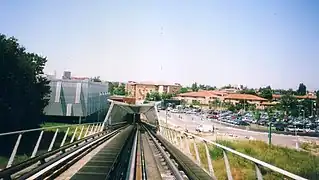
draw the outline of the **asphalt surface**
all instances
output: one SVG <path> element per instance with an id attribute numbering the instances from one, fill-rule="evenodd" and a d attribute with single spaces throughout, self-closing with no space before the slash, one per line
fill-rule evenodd
<path id="1" fill-rule="evenodd" d="M 187 128 L 191 132 L 195 132 L 195 128 L 200 124 L 207 125 L 211 125 L 215 127 L 215 133 L 223 134 L 226 136 L 230 136 L 239 138 L 252 139 L 268 142 L 268 133 L 252 131 L 240 129 L 233 127 L 228 127 L 216 121 L 206 120 L 202 117 L 203 120 L 201 120 L 201 117 L 193 114 L 175 113 L 169 113 L 171 117 L 167 117 L 167 122 L 172 125 L 179 126 L 182 128 Z M 297 136 L 289 135 L 278 134 L 272 133 L 272 144 L 293 148 L 295 148 L 303 142 L 315 141 L 319 141 L 319 137 L 309 137 L 305 136 L 301 137 Z M 166 112 L 160 110 L 159 115 L 162 120 L 166 121 Z M 179 114 L 181 117 L 183 118 L 179 118 Z M 298 145 L 295 143 L 298 142 Z"/>

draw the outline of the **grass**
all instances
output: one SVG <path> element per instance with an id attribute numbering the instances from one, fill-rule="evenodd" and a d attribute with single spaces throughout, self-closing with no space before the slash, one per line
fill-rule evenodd
<path id="1" fill-rule="evenodd" d="M 319 176 L 319 157 L 311 154 L 307 152 L 302 152 L 286 148 L 275 146 L 269 146 L 265 143 L 261 141 L 217 141 L 219 143 L 236 150 L 268 163 L 276 166 L 285 170 L 309 179 L 317 179 Z M 228 158 L 230 163 L 232 175 L 235 180 L 245 180 L 256 179 L 255 170 L 255 165 L 252 163 L 236 155 L 230 154 L 232 153 L 227 153 Z M 215 175 L 219 179 L 227 179 L 225 168 L 225 163 L 223 157 L 223 153 L 221 149 L 209 145 L 210 155 L 212 159 Z M 277 173 L 275 173 L 268 169 L 264 168 L 260 168 L 264 179 L 268 180 L 277 179 L 284 179 L 284 176 Z M 207 163 L 207 159 L 205 149 L 203 144 L 198 144 L 198 147 L 201 159 L 202 165 L 208 171 Z M 195 160 L 195 154 L 194 147 L 192 143 L 190 143 L 190 149 L 192 154 Z"/>
<path id="2" fill-rule="evenodd" d="M 309 152 L 314 154 L 315 155 L 319 155 L 319 144 L 318 144 L 315 142 L 304 142 L 306 143 L 302 143 L 300 147 L 305 150 Z"/>

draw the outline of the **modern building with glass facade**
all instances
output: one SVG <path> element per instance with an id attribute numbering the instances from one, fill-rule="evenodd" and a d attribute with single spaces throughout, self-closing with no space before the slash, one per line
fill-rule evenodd
<path id="1" fill-rule="evenodd" d="M 45 115 L 50 116 L 71 117 L 76 117 L 81 120 L 93 115 L 98 119 L 93 121 L 101 121 L 103 118 L 99 120 L 100 113 L 106 113 L 109 105 L 108 98 L 108 84 L 106 83 L 93 82 L 89 80 L 75 80 L 63 79 L 65 80 L 57 79 L 51 79 L 50 82 L 51 91 L 49 103 L 44 109 Z"/>

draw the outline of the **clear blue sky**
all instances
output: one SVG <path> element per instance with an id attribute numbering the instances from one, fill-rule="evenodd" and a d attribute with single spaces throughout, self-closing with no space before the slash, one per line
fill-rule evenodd
<path id="1" fill-rule="evenodd" d="M 257 87 L 267 85 L 277 88 L 296 88 L 301 81 L 311 89 L 319 89 L 318 72 L 319 62 L 319 0 L 293 0 L 219 0 L 183 1 L 179 0 L 153 1 L 86 0 L 57 0 L 53 1 L 35 0 L 2 0 L 0 8 L 0 32 L 10 36 L 15 36 L 30 51 L 42 54 L 48 57 L 46 72 L 51 74 L 56 70 L 59 76 L 66 70 L 71 70 L 74 76 L 100 76 L 105 80 L 128 81 L 126 80 L 179 82 L 183 84 L 190 84 L 195 81 L 201 83 L 219 86 L 230 84 L 242 84 L 251 87 Z"/>

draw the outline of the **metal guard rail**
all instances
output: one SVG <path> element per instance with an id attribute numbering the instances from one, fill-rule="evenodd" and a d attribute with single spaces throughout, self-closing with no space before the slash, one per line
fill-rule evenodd
<path id="1" fill-rule="evenodd" d="M 22 134 L 24 133 L 37 131 L 51 129 L 63 128 L 68 127 L 82 126 L 85 125 L 92 125 L 97 124 L 102 122 L 96 122 L 94 123 L 88 123 L 78 124 L 66 125 L 56 126 L 46 127 L 31 129 L 23 130 L 8 132 L 4 133 L 0 133 L 0 137 L 3 136 L 17 134 Z"/>
<path id="2" fill-rule="evenodd" d="M 182 141 L 182 137 L 184 134 L 185 138 L 189 138 L 190 137 L 194 139 L 194 148 L 196 156 L 197 163 L 200 165 L 201 163 L 198 148 L 196 144 L 195 139 L 197 139 L 202 142 L 204 143 L 207 157 L 209 170 L 211 175 L 215 177 L 213 168 L 207 144 L 211 144 L 220 148 L 223 150 L 223 153 L 225 164 L 227 176 L 228 179 L 231 180 L 233 179 L 231 172 L 230 166 L 226 152 L 229 152 L 239 156 L 254 163 L 255 164 L 256 174 L 258 180 L 262 180 L 263 178 L 260 170 L 258 166 L 262 166 L 271 170 L 296 180 L 307 180 L 307 179 L 277 167 L 257 159 L 239 152 L 227 147 L 207 139 L 197 136 L 193 134 L 163 126 L 161 126 L 161 125 L 157 127 L 161 129 L 161 135 L 171 143 L 177 142 L 177 138 L 174 141 L 173 136 L 178 137 L 180 138 L 180 141 Z M 146 124 L 153 127 L 155 126 L 147 123 Z M 179 133 L 180 135 L 176 134 Z M 165 131 L 167 132 L 162 132 Z"/>
<path id="3" fill-rule="evenodd" d="M 133 144 L 132 148 L 133 148 L 130 155 L 130 159 L 128 169 L 129 167 L 128 175 L 127 173 L 128 180 L 134 180 L 135 176 L 136 157 L 137 149 L 138 134 L 138 130 L 136 130 L 134 137 Z"/>
<path id="4" fill-rule="evenodd" d="M 104 137 L 104 133 L 102 132 L 98 134 L 95 134 L 98 139 L 94 141 L 89 141 L 82 144 L 82 145 L 75 148 L 43 164 L 29 171 L 18 178 L 18 180 L 33 179 L 35 178 L 32 176 L 34 176 L 38 177 L 34 179 L 37 179 L 41 178 L 42 179 L 48 175 L 57 175 L 53 173 L 56 168 L 63 166 L 68 159 L 72 160 L 77 159 L 75 160 L 80 160 L 76 157 L 82 157 L 81 154 L 92 147 L 93 147 L 97 144 L 101 144 L 99 143 L 104 139 L 108 139 L 112 137 L 117 134 L 119 130 L 106 134 Z"/>
<path id="5" fill-rule="evenodd" d="M 4 178 L 12 175 L 19 172 L 32 165 L 40 161 L 42 165 L 44 162 L 45 164 L 45 159 L 54 155 L 60 152 L 65 152 L 65 150 L 72 147 L 77 146 L 83 142 L 87 142 L 88 140 L 92 138 L 93 140 L 96 136 L 100 136 L 102 134 L 106 133 L 105 131 L 101 131 L 85 137 L 72 143 L 65 145 L 57 149 L 50 151 L 47 152 L 41 155 L 33 157 L 25 161 L 14 165 L 7 168 L 1 170 L 0 173 L 0 178 Z M 116 126 L 121 125 L 119 124 L 114 124 L 114 126 Z M 125 127 L 124 124 L 126 123 L 122 123 L 123 127 Z M 17 133 L 22 133 L 19 131 L 17 131 Z M 52 127 L 52 128 L 56 128 L 57 126 L 54 126 L 56 127 Z M 64 127 L 62 126 L 58 126 L 58 127 Z M 94 123 L 89 123 L 92 124 L 96 124 Z M 70 127 L 68 126 L 64 126 L 65 127 Z M 34 130 L 38 130 L 39 129 L 34 129 Z M 40 129 L 41 131 L 42 129 L 42 128 Z M 112 126 L 113 128 L 113 125 L 111 125 Z M 118 128 L 121 129 L 123 128 Z"/>

